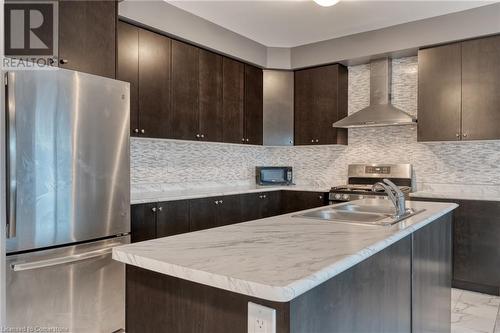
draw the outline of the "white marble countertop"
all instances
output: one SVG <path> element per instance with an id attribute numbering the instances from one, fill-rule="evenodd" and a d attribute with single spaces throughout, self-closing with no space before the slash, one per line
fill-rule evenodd
<path id="1" fill-rule="evenodd" d="M 452 203 L 415 202 L 408 202 L 408 206 L 424 211 L 397 224 L 389 227 L 380 227 L 356 225 L 303 218 L 292 217 L 295 213 L 158 239 L 113 248 L 113 258 L 121 262 L 164 274 L 206 285 L 272 301 L 287 302 L 315 287 L 376 253 L 454 209 L 458 206 Z"/>
<path id="2" fill-rule="evenodd" d="M 475 193 L 450 192 L 440 192 L 420 191 L 410 193 L 410 197 L 426 198 L 433 199 L 468 200 L 491 201 L 500 201 L 500 196 L 493 196 L 489 194 Z"/>
<path id="3" fill-rule="evenodd" d="M 268 186 L 248 185 L 232 186 L 229 185 L 225 186 L 201 187 L 185 188 L 168 191 L 132 192 L 131 197 L 131 204 L 138 204 L 154 202 L 159 202 L 200 198 L 218 196 L 231 195 L 249 193 L 273 191 L 283 190 L 298 191 L 329 192 L 330 187 L 322 186 L 305 186 L 301 185 L 279 186 Z"/>
<path id="4" fill-rule="evenodd" d="M 446 199 L 469 200 L 492 201 L 500 201 L 500 186 L 496 185 L 461 184 L 422 184 L 416 192 L 410 193 L 410 197 L 429 198 Z"/>

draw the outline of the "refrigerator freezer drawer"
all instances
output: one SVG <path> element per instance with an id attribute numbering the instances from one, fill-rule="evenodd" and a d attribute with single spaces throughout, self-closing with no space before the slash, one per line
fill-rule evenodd
<path id="1" fill-rule="evenodd" d="M 7 327 L 36 327 L 59 328 L 63 332 L 81 333 L 96 332 L 110 333 L 125 327 L 125 265 L 111 259 L 111 247 L 129 243 L 129 236 L 125 236 L 62 248 L 8 256 L 6 269 Z"/>

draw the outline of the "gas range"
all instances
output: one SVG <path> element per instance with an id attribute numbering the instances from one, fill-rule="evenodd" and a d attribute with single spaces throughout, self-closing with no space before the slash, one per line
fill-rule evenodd
<path id="1" fill-rule="evenodd" d="M 330 188 L 329 199 L 331 203 L 349 201 L 367 198 L 378 198 L 383 199 L 387 198 L 387 194 L 382 191 L 372 192 L 372 185 L 386 178 L 394 182 L 400 188 L 403 193 L 408 196 L 412 189 L 412 164 L 352 164 L 348 166 L 348 179 L 347 184 Z"/>

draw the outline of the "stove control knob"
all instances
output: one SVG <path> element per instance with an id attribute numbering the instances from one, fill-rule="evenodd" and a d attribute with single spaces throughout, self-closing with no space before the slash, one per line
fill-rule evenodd
<path id="1" fill-rule="evenodd" d="M 340 200 L 342 196 L 340 195 L 342 194 L 337 194 L 339 193 L 335 194 L 335 199 Z"/>
<path id="2" fill-rule="evenodd" d="M 349 200 L 349 195 L 347 194 L 343 194 L 342 197 L 343 200 Z"/>

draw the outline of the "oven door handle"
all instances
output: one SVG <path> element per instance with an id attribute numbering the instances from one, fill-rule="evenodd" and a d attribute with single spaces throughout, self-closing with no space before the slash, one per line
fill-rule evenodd
<path id="1" fill-rule="evenodd" d="M 20 262 L 11 264 L 11 269 L 14 271 L 23 271 L 50 267 L 65 264 L 72 263 L 95 258 L 110 254 L 112 253 L 113 247 L 124 244 L 118 243 L 112 246 L 97 250 L 87 252 L 83 253 L 43 260 L 31 262 Z"/>

